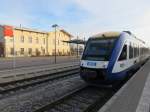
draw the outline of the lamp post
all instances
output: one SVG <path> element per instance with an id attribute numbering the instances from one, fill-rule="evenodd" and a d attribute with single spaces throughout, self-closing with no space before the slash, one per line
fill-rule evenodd
<path id="1" fill-rule="evenodd" d="M 55 29 L 55 56 L 54 54 L 55 58 L 55 65 L 56 63 L 56 29 L 58 26 L 59 25 L 55 24 L 51 26 Z"/>
<path id="2" fill-rule="evenodd" d="M 85 47 L 86 41 L 84 36 L 84 41 L 83 39 L 84 43 L 84 49 Z"/>
<path id="3" fill-rule="evenodd" d="M 79 37 L 77 35 L 77 59 L 79 55 L 79 44 L 78 46 Z"/>

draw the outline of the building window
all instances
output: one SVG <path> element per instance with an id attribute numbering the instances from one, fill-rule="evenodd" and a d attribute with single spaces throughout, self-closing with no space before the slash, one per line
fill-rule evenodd
<path id="1" fill-rule="evenodd" d="M 29 39 L 29 43 L 32 43 L 32 37 L 27 38 Z"/>
<path id="2" fill-rule="evenodd" d="M 39 41 L 38 37 L 36 37 L 36 38 L 36 42 L 38 45 Z"/>
<path id="3" fill-rule="evenodd" d="M 52 50 L 52 55 L 55 55 L 55 49 Z"/>
<path id="4" fill-rule="evenodd" d="M 55 39 L 53 39 L 53 43 L 55 46 Z"/>
<path id="5" fill-rule="evenodd" d="M 10 38 L 10 42 L 13 42 L 13 38 Z"/>
<path id="6" fill-rule="evenodd" d="M 29 48 L 28 50 L 28 54 L 31 55 L 32 55 L 32 48 Z"/>
<path id="7" fill-rule="evenodd" d="M 24 53 L 24 48 L 21 48 L 20 50 L 20 54 L 23 55 Z"/>
<path id="8" fill-rule="evenodd" d="M 124 45 L 124 46 L 120 55 L 119 60 L 120 61 L 128 59 L 127 58 L 127 45 Z"/>
<path id="9" fill-rule="evenodd" d="M 58 46 L 59 44 L 59 39 L 58 41 Z"/>
<path id="10" fill-rule="evenodd" d="M 39 56 L 40 54 L 40 52 L 37 47 L 35 51 L 36 52 L 36 56 Z"/>
<path id="11" fill-rule="evenodd" d="M 14 55 L 14 48 L 10 48 L 10 54 L 13 55 Z"/>
<path id="12" fill-rule="evenodd" d="M 42 49 L 43 55 L 45 55 L 45 49 Z"/>
<path id="13" fill-rule="evenodd" d="M 45 38 L 43 38 L 43 44 L 45 44 Z"/>
<path id="14" fill-rule="evenodd" d="M 20 40 L 23 44 L 24 42 L 24 36 L 21 36 Z"/>
<path id="15" fill-rule="evenodd" d="M 59 49 L 58 49 L 56 54 L 59 55 L 60 53 Z"/>

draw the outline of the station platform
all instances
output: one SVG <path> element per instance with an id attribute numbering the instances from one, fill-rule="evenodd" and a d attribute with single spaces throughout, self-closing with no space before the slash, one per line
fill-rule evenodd
<path id="1" fill-rule="evenodd" d="M 64 71 L 67 67 L 68 68 L 79 66 L 79 62 L 69 62 L 65 63 L 61 63 L 48 65 L 35 66 L 29 67 L 15 68 L 17 69 L 4 70 L 0 71 L 0 84 L 7 83 L 9 82 L 21 80 L 35 77 L 45 75 L 43 74 L 48 74 L 58 72 L 64 69 Z"/>
<path id="2" fill-rule="evenodd" d="M 98 112 L 150 112 L 150 60 L 146 62 L 140 69 L 125 85 L 109 100 Z"/>

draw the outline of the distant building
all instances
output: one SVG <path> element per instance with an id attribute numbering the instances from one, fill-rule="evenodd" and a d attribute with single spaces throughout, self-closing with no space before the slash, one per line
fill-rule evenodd
<path id="1" fill-rule="evenodd" d="M 37 30 L 26 28 L 9 26 L 5 25 L 0 25 L 0 56 L 3 57 L 12 57 L 14 54 L 14 48 L 15 50 L 15 55 L 18 56 L 39 56 L 54 55 L 55 53 L 55 32 L 48 32 Z M 63 30 L 58 30 L 56 33 L 56 54 L 59 55 L 70 55 L 70 44 L 64 42 L 62 41 L 67 41 L 71 40 L 72 35 L 66 31 L 62 29 Z"/>
<path id="2" fill-rule="evenodd" d="M 71 54 L 74 55 L 82 55 L 82 54 L 84 50 L 84 45 L 82 44 L 77 44 L 79 45 L 72 43 L 70 44 L 71 48 Z"/>

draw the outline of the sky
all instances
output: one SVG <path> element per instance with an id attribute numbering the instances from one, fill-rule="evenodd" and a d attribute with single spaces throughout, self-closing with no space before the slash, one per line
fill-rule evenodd
<path id="1" fill-rule="evenodd" d="M 23 27 L 27 27 L 36 29 L 40 29 L 46 31 L 51 31 L 53 30 L 51 26 L 54 24 L 58 24 L 59 28 L 63 28 L 70 33 L 75 36 L 79 36 L 79 38 L 87 38 L 95 34 L 108 31 L 120 31 L 129 30 L 133 33 L 139 38 L 145 41 L 150 44 L 150 0 L 0 0 L 1 5 L 0 12 L 0 24 L 7 24 L 11 25 L 18 26 L 21 24 Z"/>

